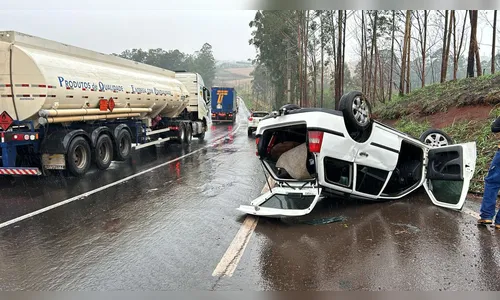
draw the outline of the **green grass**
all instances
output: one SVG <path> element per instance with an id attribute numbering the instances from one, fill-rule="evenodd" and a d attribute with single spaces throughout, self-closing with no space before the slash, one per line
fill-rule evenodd
<path id="1" fill-rule="evenodd" d="M 471 182 L 469 192 L 482 193 L 484 188 L 484 182 L 483 180 L 487 173 L 491 161 L 500 142 L 499 137 L 492 133 L 490 127 L 495 118 L 500 112 L 500 110 L 497 109 L 492 111 L 489 119 L 483 120 L 475 120 L 463 121 L 452 124 L 442 129 L 453 139 L 455 143 L 463 143 L 476 141 L 477 153 L 476 166 L 474 176 Z M 418 122 L 408 118 L 402 118 L 394 125 L 397 129 L 418 138 L 420 134 L 430 127 L 428 123 Z"/>
<path id="2" fill-rule="evenodd" d="M 415 90 L 407 95 L 400 96 L 396 94 L 391 100 L 384 104 L 379 104 L 374 107 L 374 114 L 379 118 L 388 120 L 391 119 L 398 119 L 404 116 L 424 116 L 433 114 L 439 112 L 446 112 L 450 107 L 468 106 L 482 104 L 495 104 L 500 103 L 500 72 L 492 75 L 485 75 L 480 77 L 468 78 L 453 81 L 449 81 L 442 84 L 437 83 Z"/>

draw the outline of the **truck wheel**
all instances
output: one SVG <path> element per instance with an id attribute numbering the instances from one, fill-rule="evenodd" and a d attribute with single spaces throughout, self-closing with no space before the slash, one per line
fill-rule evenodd
<path id="1" fill-rule="evenodd" d="M 198 135 L 197 136 L 198 140 L 202 141 L 203 139 L 204 141 L 205 135 L 205 131 L 204 131 Z"/>
<path id="2" fill-rule="evenodd" d="M 190 144 L 191 144 L 192 138 L 193 137 L 192 134 L 192 129 L 190 125 L 188 124 L 186 124 L 185 131 L 186 132 L 185 137 L 185 143 Z"/>
<path id="3" fill-rule="evenodd" d="M 339 108 L 341 110 L 346 121 L 357 129 L 363 131 L 369 128 L 371 124 L 371 106 L 370 104 L 362 93 L 357 91 L 353 91 L 345 95 L 340 99 Z"/>
<path id="4" fill-rule="evenodd" d="M 102 134 L 98 139 L 94 151 L 94 161 L 98 169 L 103 170 L 107 169 L 110 165 L 113 159 L 113 144 L 111 138 L 106 134 Z"/>
<path id="5" fill-rule="evenodd" d="M 120 161 L 124 161 L 128 159 L 130 157 L 131 153 L 132 145 L 131 146 L 132 139 L 130 134 L 128 130 L 124 129 L 122 129 L 119 133 L 116 138 L 116 145 L 114 155 L 115 160 Z"/>
<path id="6" fill-rule="evenodd" d="M 177 138 L 179 143 L 182 144 L 185 142 L 186 138 L 186 127 L 184 123 L 180 123 L 179 126 Z"/>
<path id="7" fill-rule="evenodd" d="M 91 150 L 87 140 L 80 136 L 73 138 L 70 144 L 68 150 L 66 158 L 67 168 L 70 174 L 77 177 L 81 177 L 87 172 L 90 167 L 91 161 Z"/>

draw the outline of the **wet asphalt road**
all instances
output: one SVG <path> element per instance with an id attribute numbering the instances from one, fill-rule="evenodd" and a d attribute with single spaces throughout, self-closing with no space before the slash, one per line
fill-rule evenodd
<path id="1" fill-rule="evenodd" d="M 423 190 L 403 200 L 380 203 L 370 203 L 340 199 L 325 199 L 306 217 L 280 220 L 260 218 L 253 234 L 232 277 L 213 277 L 212 273 L 246 218 L 235 209 L 241 204 L 247 204 L 260 194 L 266 179 L 255 155 L 254 139 L 246 136 L 245 115 L 237 132 L 229 134 L 233 129 L 223 125 L 214 128 L 204 143 L 193 142 L 189 149 L 171 145 L 168 150 L 153 147 L 134 156 L 133 162 L 118 164 L 106 172 L 94 172 L 80 180 L 64 178 L 26 178 L 0 181 L 2 204 L 0 223 L 72 197 L 210 145 L 202 150 L 177 161 L 99 192 L 28 219 L 0 229 L 0 290 L 380 290 L 499 290 L 500 235 L 489 228 L 477 228 L 473 216 L 433 206 Z M 319 225 L 305 224 L 301 221 L 333 216 L 347 217 L 342 222 Z M 478 202 L 468 201 L 467 207 L 478 212 Z M 211 146 L 214 139 L 224 135 L 228 136 Z"/>

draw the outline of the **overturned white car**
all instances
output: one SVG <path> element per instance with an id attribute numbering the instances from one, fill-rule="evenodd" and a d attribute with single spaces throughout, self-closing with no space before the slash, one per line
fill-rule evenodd
<path id="1" fill-rule="evenodd" d="M 447 208 L 461 210 L 464 204 L 476 163 L 476 143 L 453 144 L 450 138 L 441 130 L 429 130 L 418 139 L 371 119 L 371 106 L 361 92 L 352 92 L 343 96 L 339 104 L 339 111 L 319 108 L 302 108 L 292 105 L 285 106 L 261 120 L 256 131 L 257 153 L 265 169 L 277 183 L 268 193 L 262 195 L 247 205 L 242 205 L 237 209 L 248 214 L 272 217 L 299 216 L 309 214 L 322 196 L 341 196 L 377 200 L 399 199 L 414 191 L 423 185 L 433 204 Z"/>

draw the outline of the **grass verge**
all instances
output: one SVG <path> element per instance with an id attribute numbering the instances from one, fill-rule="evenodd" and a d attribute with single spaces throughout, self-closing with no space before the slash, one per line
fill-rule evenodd
<path id="1" fill-rule="evenodd" d="M 449 108 L 454 107 L 481 105 L 492 105 L 500 103 L 500 73 L 495 74 L 449 81 L 442 84 L 437 83 L 412 91 L 410 94 L 402 96 L 396 96 L 387 103 L 376 105 L 373 110 L 378 119 L 392 120 L 407 116 L 421 117 L 434 114 L 440 112 L 446 112 Z"/>

